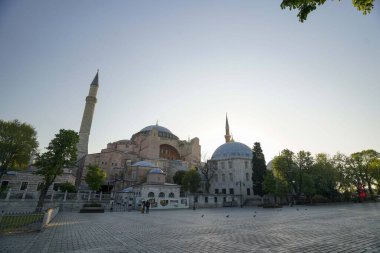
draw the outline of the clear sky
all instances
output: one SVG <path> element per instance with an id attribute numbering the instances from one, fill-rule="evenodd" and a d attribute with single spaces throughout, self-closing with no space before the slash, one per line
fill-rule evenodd
<path id="1" fill-rule="evenodd" d="M 4 120 L 18 119 L 31 124 L 37 129 L 41 151 L 61 128 L 79 130 L 89 86 L 98 68 L 100 85 L 90 139 L 89 152 L 98 152 L 110 142 L 129 138 L 145 126 L 158 122 L 169 129 L 181 139 L 199 137 L 204 157 L 210 157 L 216 148 L 224 142 L 225 113 L 228 113 L 231 130 L 235 140 L 252 147 L 254 142 L 260 142 L 268 161 L 286 147 L 294 151 L 305 150 L 333 154 L 339 151 L 348 154 L 370 148 L 380 151 L 380 5 L 378 0 L 372 14 L 364 16 L 353 7 L 350 1 L 330 1 L 311 14 L 305 23 L 299 23 L 296 11 L 281 10 L 280 1 L 196 0 L 192 1 L 172 0 L 132 1 L 76 0 L 35 0 L 0 0 L 0 118 Z"/>

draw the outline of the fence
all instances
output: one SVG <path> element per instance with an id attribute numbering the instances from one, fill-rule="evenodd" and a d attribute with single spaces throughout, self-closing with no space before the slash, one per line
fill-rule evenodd
<path id="1" fill-rule="evenodd" d="M 31 213 L 33 212 L 8 212 L 2 211 L 0 218 L 0 234 L 9 233 L 15 233 L 26 232 L 39 231 L 52 221 L 59 212 L 59 207 L 56 208 L 49 209 L 45 212 Z"/>

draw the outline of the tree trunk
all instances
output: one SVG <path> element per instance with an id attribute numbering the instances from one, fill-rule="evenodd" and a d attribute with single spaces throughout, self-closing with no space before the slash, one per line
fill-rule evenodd
<path id="1" fill-rule="evenodd" d="M 371 198 L 373 201 L 374 197 L 374 193 L 371 185 L 371 180 L 369 179 L 367 179 L 368 189 L 370 193 Z"/>
<path id="2" fill-rule="evenodd" d="M 48 190 L 49 186 L 47 187 L 43 187 L 43 189 L 41 190 L 37 206 L 35 210 L 35 212 L 41 212 L 43 207 L 44 203 Z"/>

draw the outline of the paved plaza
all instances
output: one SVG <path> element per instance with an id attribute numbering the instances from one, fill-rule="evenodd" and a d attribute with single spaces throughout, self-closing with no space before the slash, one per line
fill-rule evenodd
<path id="1" fill-rule="evenodd" d="M 148 214 L 142 214 L 138 212 L 119 212 L 99 214 L 86 214 L 61 212 L 43 232 L 14 235 L 8 235 L 0 237 L 0 252 L 178 252 L 308 252 L 380 252 L 380 203 L 366 203 L 364 204 L 342 204 L 330 205 L 285 207 L 281 209 L 243 208 L 233 208 L 182 210 L 152 211 Z"/>

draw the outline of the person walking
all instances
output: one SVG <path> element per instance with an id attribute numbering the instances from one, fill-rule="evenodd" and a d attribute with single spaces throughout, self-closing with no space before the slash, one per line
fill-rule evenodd
<path id="1" fill-rule="evenodd" d="M 148 214 L 149 213 L 150 203 L 149 201 L 146 201 L 145 208 L 146 206 L 146 213 Z"/>
<path id="2" fill-rule="evenodd" d="M 145 201 L 143 201 L 141 207 L 141 213 L 144 213 L 145 211 Z"/>

